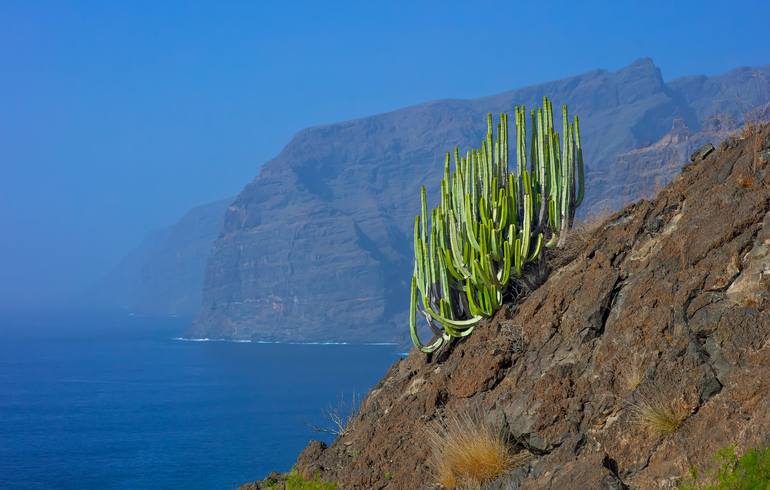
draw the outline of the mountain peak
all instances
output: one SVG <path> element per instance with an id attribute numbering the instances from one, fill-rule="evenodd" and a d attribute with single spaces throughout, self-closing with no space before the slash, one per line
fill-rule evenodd
<path id="1" fill-rule="evenodd" d="M 651 57 L 642 57 L 633 61 L 628 67 L 645 67 L 649 68 L 658 69 Z"/>
<path id="2" fill-rule="evenodd" d="M 653 79 L 658 86 L 663 86 L 664 84 L 660 68 L 656 65 L 651 58 L 647 57 L 641 58 L 622 68 L 616 72 L 619 75 L 623 75 L 637 77 L 647 79 Z"/>

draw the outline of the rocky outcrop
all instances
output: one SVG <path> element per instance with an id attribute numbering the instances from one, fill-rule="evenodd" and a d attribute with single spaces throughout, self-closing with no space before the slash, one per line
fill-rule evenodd
<path id="1" fill-rule="evenodd" d="M 294 467 L 303 474 L 317 474 L 344 489 L 434 489 L 424 428 L 447 413 L 479 412 L 509 435 L 512 445 L 530 455 L 529 460 L 489 488 L 640 488 L 674 488 L 690 469 L 708 466 L 715 451 L 732 443 L 742 448 L 770 443 L 770 126 L 760 133 L 726 140 L 716 151 L 689 166 L 651 201 L 639 201 L 607 219 L 566 258 L 541 287 L 518 304 L 509 304 L 467 338 L 430 357 L 416 351 L 394 365 L 366 397 L 347 434 L 329 447 L 311 442 Z M 635 407 L 659 403 L 677 403 L 685 419 L 671 435 L 657 432 L 635 420 Z"/>
<path id="2" fill-rule="evenodd" d="M 175 224 L 148 234 L 139 246 L 126 255 L 116 267 L 108 273 L 89 294 L 89 299 L 101 305 L 122 308 L 141 315 L 194 317 L 200 309 L 206 262 L 214 242 L 220 232 L 225 211 L 232 198 L 197 206 L 188 212 Z"/>
<path id="3" fill-rule="evenodd" d="M 653 146 L 669 133 L 676 118 L 694 135 L 708 130 L 707 120 L 717 114 L 740 121 L 748 109 L 770 101 L 770 67 L 743 69 L 718 77 L 694 77 L 666 83 L 652 60 L 644 59 L 616 72 L 597 70 L 579 76 L 478 99 L 437 101 L 358 120 L 301 130 L 276 158 L 264 164 L 258 177 L 244 189 L 227 210 L 223 230 L 208 261 L 201 312 L 190 332 L 192 336 L 294 340 L 382 341 L 403 339 L 408 296 L 407 282 L 412 267 L 411 228 L 421 185 L 426 185 L 431 196 L 441 177 L 444 152 L 457 144 L 463 149 L 478 142 L 485 128 L 483 122 L 486 112 L 510 111 L 517 104 L 536 105 L 546 93 L 558 104 L 566 103 L 580 115 L 586 150 L 588 189 L 584 210 L 614 210 L 664 184 L 682 167 L 693 143 L 685 138 L 660 151 L 643 149 Z"/>

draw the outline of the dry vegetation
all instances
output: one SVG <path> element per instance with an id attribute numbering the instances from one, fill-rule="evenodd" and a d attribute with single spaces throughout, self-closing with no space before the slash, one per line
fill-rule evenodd
<path id="1" fill-rule="evenodd" d="M 740 305 L 744 308 L 751 309 L 755 309 L 759 307 L 759 303 L 757 299 L 752 295 L 744 298 L 740 301 Z"/>
<path id="2" fill-rule="evenodd" d="M 623 366 L 621 373 L 621 377 L 624 385 L 629 391 L 633 391 L 642 383 L 644 372 L 641 360 L 635 359 L 633 361 Z"/>
<path id="3" fill-rule="evenodd" d="M 360 400 L 354 392 L 350 400 L 346 401 L 342 395 L 336 405 L 327 407 L 323 412 L 324 418 L 328 421 L 327 425 L 321 426 L 314 425 L 310 427 L 316 432 L 330 434 L 336 437 L 345 437 L 349 432 L 349 427 L 350 423 L 357 415 L 360 408 Z"/>
<path id="4" fill-rule="evenodd" d="M 575 222 L 572 228 L 567 231 L 567 237 L 562 247 L 556 248 L 550 251 L 549 260 L 553 268 L 557 268 L 570 262 L 576 258 L 583 251 L 590 240 L 601 226 L 613 213 L 606 209 L 593 212 L 582 220 Z"/>
<path id="5" fill-rule="evenodd" d="M 738 136 L 741 139 L 747 139 L 752 141 L 750 146 L 753 158 L 752 163 L 752 169 L 755 171 L 765 163 L 762 157 L 762 151 L 766 145 L 761 136 L 761 132 L 762 124 L 760 119 L 747 115 L 744 119 L 746 122 Z M 744 187 L 748 187 L 740 181 L 738 182 Z"/>
<path id="6" fill-rule="evenodd" d="M 682 400 L 676 399 L 666 400 L 659 398 L 653 399 L 644 399 L 640 402 L 631 404 L 633 422 L 638 426 L 656 435 L 665 435 L 670 434 L 676 431 L 691 412 L 688 406 Z"/>
<path id="7" fill-rule="evenodd" d="M 434 470 L 438 483 L 447 489 L 476 489 L 506 473 L 526 459 L 524 453 L 513 454 L 504 435 L 483 421 L 479 415 L 449 415 L 445 425 L 435 423 L 428 434 L 432 449 Z"/>
<path id="8" fill-rule="evenodd" d="M 754 183 L 754 181 L 752 177 L 751 176 L 739 175 L 737 179 L 738 184 L 743 188 L 747 189 L 753 187 Z"/>

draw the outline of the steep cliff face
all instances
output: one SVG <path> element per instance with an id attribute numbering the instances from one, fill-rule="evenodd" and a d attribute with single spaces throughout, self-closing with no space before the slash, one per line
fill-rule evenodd
<path id="1" fill-rule="evenodd" d="M 142 315 L 171 315 L 193 317 L 200 309 L 206 262 L 214 242 L 220 232 L 225 211 L 232 198 L 195 207 L 184 215 L 177 223 L 149 234 L 138 247 L 130 252 L 99 284 L 89 296 L 99 298 L 99 304 L 119 307 Z"/>
<path id="2" fill-rule="evenodd" d="M 604 171 L 595 175 L 592 184 L 599 187 L 613 189 L 614 193 L 606 195 L 594 204 L 594 211 L 599 212 L 613 211 L 640 198 L 653 196 L 667 183 L 678 174 L 683 164 L 694 150 L 707 143 L 717 144 L 739 129 L 742 121 L 725 114 L 717 114 L 706 119 L 700 126 L 700 130 L 691 130 L 682 117 L 673 119 L 671 129 L 658 140 L 652 144 L 621 153 L 616 158 L 614 163 Z M 769 119 L 763 112 L 756 110 L 747 116 L 765 121 Z"/>
<path id="3" fill-rule="evenodd" d="M 296 462 L 298 472 L 337 482 L 341 489 L 435 489 L 425 428 L 448 413 L 482 413 L 489 423 L 506 432 L 513 447 L 530 458 L 488 488 L 641 488 L 675 488 L 691 467 L 706 468 L 716 450 L 734 443 L 740 450 L 770 442 L 770 126 L 759 133 L 742 139 L 730 139 L 703 160 L 689 166 L 652 201 L 639 201 L 607 219 L 566 258 L 541 287 L 517 305 L 508 305 L 466 339 L 431 357 L 415 351 L 394 365 L 364 401 L 347 434 L 329 447 L 312 442 Z M 636 421 L 636 406 L 674 403 L 681 408 L 682 424 L 668 435 Z"/>
<path id="4" fill-rule="evenodd" d="M 377 341 L 403 339 L 409 273 L 411 269 L 410 231 L 421 184 L 433 191 L 440 179 L 444 152 L 456 144 L 463 148 L 478 142 L 484 130 L 483 122 L 486 112 L 510 111 L 516 103 L 533 107 L 546 93 L 558 104 L 567 103 L 581 118 L 586 150 L 588 189 L 585 209 L 615 209 L 650 190 L 642 185 L 628 187 L 628 181 L 659 181 L 663 186 L 682 161 L 655 161 L 660 155 L 639 163 L 627 154 L 630 150 L 655 144 L 670 130 L 675 119 L 681 120 L 694 134 L 702 130 L 706 119 L 727 104 L 708 104 L 701 99 L 706 95 L 728 102 L 740 96 L 747 106 L 756 106 L 770 100 L 770 66 L 715 78 L 699 78 L 666 84 L 651 60 L 644 59 L 616 72 L 599 71 L 481 99 L 438 101 L 372 117 L 300 131 L 277 157 L 264 165 L 258 177 L 244 189 L 227 211 L 223 230 L 208 261 L 202 310 L 189 334 L 196 336 L 296 340 L 332 340 Z M 618 170 L 612 172 L 621 154 L 625 159 Z"/>

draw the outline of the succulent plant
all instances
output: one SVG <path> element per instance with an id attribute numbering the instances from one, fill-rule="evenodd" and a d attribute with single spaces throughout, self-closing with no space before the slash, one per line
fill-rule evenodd
<path id="1" fill-rule="evenodd" d="M 544 96 L 542 108 L 530 112 L 530 141 L 528 154 L 526 109 L 518 106 L 514 109 L 516 134 L 516 170 L 509 171 L 508 114 L 502 113 L 495 127 L 491 113 L 487 117 L 487 133 L 479 148 L 470 149 L 463 156 L 456 147 L 453 157 L 447 152 L 438 205 L 429 212 L 425 188 L 421 188 L 421 211 L 414 223 L 414 267 L 410 295 L 410 332 L 413 343 L 424 352 L 432 352 L 451 339 L 467 336 L 481 319 L 492 316 L 500 307 L 505 296 L 535 287 L 543 271 L 543 249 L 562 245 L 584 195 L 583 161 L 578 118 L 569 123 L 567 106 L 563 107 L 562 136 L 554 128 L 551 102 Z M 418 314 L 424 317 L 435 337 L 424 344 L 419 337 L 416 322 Z"/>

